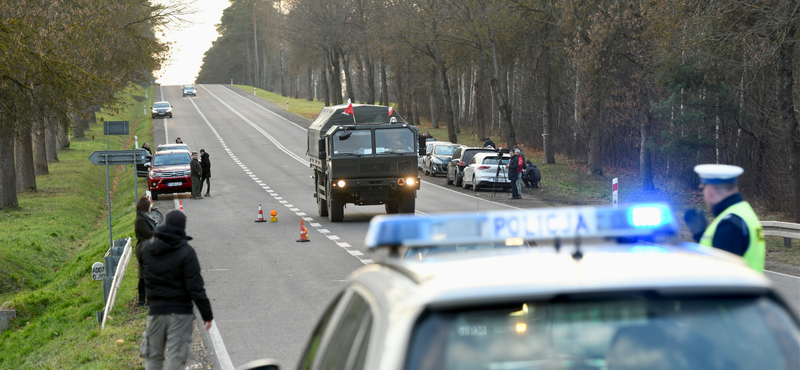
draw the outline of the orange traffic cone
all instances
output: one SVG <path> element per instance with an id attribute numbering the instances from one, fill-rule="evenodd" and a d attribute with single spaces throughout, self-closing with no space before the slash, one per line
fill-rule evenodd
<path id="1" fill-rule="evenodd" d="M 179 210 L 183 212 L 184 210 L 183 206 L 182 201 L 179 200 Z"/>
<path id="2" fill-rule="evenodd" d="M 300 228 L 300 239 L 297 240 L 297 242 L 309 242 L 310 240 L 308 237 L 308 232 L 307 228 L 304 227 L 304 220 L 301 219 Z"/>
<path id="3" fill-rule="evenodd" d="M 271 217 L 271 222 L 277 222 L 277 212 L 274 210 L 273 209 L 270 213 Z"/>
<path id="4" fill-rule="evenodd" d="M 254 221 L 257 222 L 266 222 L 266 221 L 263 216 L 262 208 L 261 204 L 259 204 L 258 213 L 258 218 Z"/>

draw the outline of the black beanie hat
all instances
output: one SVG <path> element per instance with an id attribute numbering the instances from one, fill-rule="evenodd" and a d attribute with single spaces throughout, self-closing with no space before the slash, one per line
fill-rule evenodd
<path id="1" fill-rule="evenodd" d="M 186 222 L 186 218 L 185 214 L 181 211 L 177 210 L 173 210 L 168 213 L 165 218 L 165 224 L 168 225 L 179 228 L 181 230 L 185 230 Z"/>

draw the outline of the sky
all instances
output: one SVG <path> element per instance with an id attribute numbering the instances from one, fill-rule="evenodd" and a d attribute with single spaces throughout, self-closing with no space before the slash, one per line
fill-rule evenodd
<path id="1" fill-rule="evenodd" d="M 223 10 L 231 4 L 228 0 L 194 0 L 196 13 L 186 17 L 193 22 L 179 29 L 167 29 L 162 40 L 167 41 L 174 41 L 171 58 L 163 68 L 155 74 L 157 82 L 163 85 L 180 85 L 193 84 L 201 66 L 204 53 L 211 47 L 211 42 L 218 37 L 215 25 L 219 23 Z"/>

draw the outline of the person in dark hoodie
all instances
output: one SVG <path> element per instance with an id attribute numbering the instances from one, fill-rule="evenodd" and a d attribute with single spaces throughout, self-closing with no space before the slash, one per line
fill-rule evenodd
<path id="1" fill-rule="evenodd" d="M 199 193 L 202 194 L 203 186 L 205 182 L 206 186 L 206 197 L 210 196 L 210 162 L 209 155 L 204 149 L 200 149 L 200 164 L 202 169 L 202 173 L 201 175 Z"/>
<path id="2" fill-rule="evenodd" d="M 200 265 L 195 251 L 187 242 L 192 239 L 185 234 L 186 216 L 180 211 L 174 210 L 166 215 L 164 223 L 156 228 L 153 238 L 144 242 L 142 246 L 142 263 L 144 270 L 146 293 L 149 304 L 146 329 L 141 347 L 141 355 L 145 360 L 145 366 L 147 370 L 164 368 L 165 350 L 167 350 L 166 369 L 184 369 L 191 350 L 194 318 L 192 302 L 194 302 L 205 324 L 205 329 L 210 330 L 213 318 L 210 302 L 206 295 Z"/>
<path id="3" fill-rule="evenodd" d="M 151 204 L 147 197 L 141 197 L 137 203 L 136 208 L 135 226 L 134 230 L 137 241 L 135 247 L 135 254 L 138 264 L 138 307 L 146 306 L 146 296 L 143 267 L 141 263 L 142 259 L 141 251 L 143 243 L 153 237 L 153 234 L 156 227 L 156 223 L 148 214 L 151 209 Z"/>

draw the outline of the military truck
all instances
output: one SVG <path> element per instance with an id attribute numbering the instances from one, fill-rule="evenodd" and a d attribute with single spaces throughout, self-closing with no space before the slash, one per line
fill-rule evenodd
<path id="1" fill-rule="evenodd" d="M 318 212 L 321 217 L 328 217 L 331 222 L 343 222 L 345 205 L 384 205 L 387 213 L 414 213 L 416 193 L 420 186 L 417 168 L 417 160 L 420 149 L 420 139 L 417 128 L 405 122 L 399 114 L 384 106 L 353 104 L 353 115 L 343 113 L 348 105 L 324 107 L 308 129 L 308 151 L 310 166 L 314 170 L 315 194 L 318 206 Z"/>

